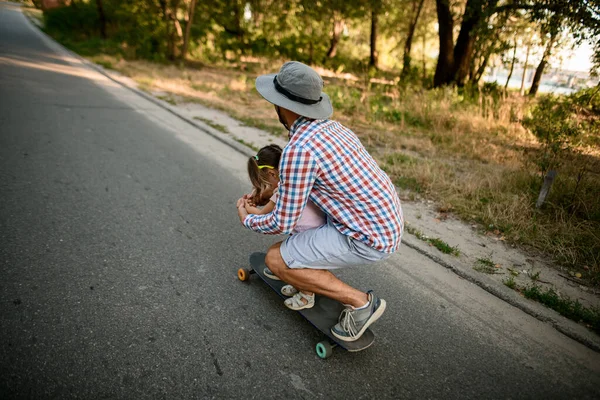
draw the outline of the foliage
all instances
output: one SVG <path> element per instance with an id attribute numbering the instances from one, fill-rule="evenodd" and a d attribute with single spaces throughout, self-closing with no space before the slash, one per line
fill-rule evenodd
<path id="1" fill-rule="evenodd" d="M 405 228 L 407 232 L 414 235 L 419 239 L 426 242 L 435 247 L 442 252 L 446 254 L 450 254 L 456 256 L 460 256 L 460 251 L 457 246 L 451 246 L 440 238 L 431 238 L 426 235 L 422 232 L 415 228 L 407 224 L 406 223 Z"/>
<path id="2" fill-rule="evenodd" d="M 577 300 L 573 301 L 567 297 L 561 297 L 557 292 L 552 289 L 544 289 L 537 285 L 531 285 L 522 290 L 525 297 L 539 302 L 556 311 L 562 315 L 570 319 L 587 324 L 596 332 L 600 334 L 600 309 L 592 307 L 585 307 Z"/>
<path id="3" fill-rule="evenodd" d="M 551 169 L 556 169 L 559 165 L 561 158 L 563 152 L 568 150 L 576 139 L 581 135 L 582 131 L 580 124 L 573 112 L 572 103 L 568 98 L 559 98 L 549 95 L 541 99 L 533 109 L 530 116 L 523 120 L 524 126 L 530 129 L 535 136 L 539 139 L 543 146 L 543 148 L 539 155 L 537 162 L 542 178 Z"/>
<path id="4" fill-rule="evenodd" d="M 75 47 L 85 55 L 91 55 L 100 53 L 111 54 L 120 54 L 130 59 L 137 58 L 144 58 L 156 61 L 164 60 L 166 56 L 166 24 L 161 18 L 158 7 L 151 5 L 153 3 L 105 1 L 104 6 L 108 27 L 109 40 L 103 41 L 100 37 L 100 24 L 95 2 L 72 2 L 69 7 L 56 8 L 45 11 L 45 28 L 48 33 L 60 37 L 71 47 Z"/>

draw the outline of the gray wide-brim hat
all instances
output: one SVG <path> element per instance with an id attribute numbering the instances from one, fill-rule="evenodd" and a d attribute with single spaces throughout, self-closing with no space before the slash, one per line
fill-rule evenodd
<path id="1" fill-rule="evenodd" d="M 314 119 L 328 119 L 333 113 L 333 108 L 328 95 L 322 92 L 323 85 L 323 81 L 317 72 L 305 64 L 294 61 L 284 63 L 278 74 L 269 74 L 259 76 L 256 80 L 256 89 L 268 102 L 294 112 L 302 116 Z"/>

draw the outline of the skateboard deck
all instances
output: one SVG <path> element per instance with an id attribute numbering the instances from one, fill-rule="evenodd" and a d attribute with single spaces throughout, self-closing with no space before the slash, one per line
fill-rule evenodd
<path id="1" fill-rule="evenodd" d="M 332 348 L 336 345 L 341 347 L 350 352 L 357 352 L 365 349 L 372 345 L 375 339 L 372 331 L 368 328 L 358 340 L 351 342 L 341 341 L 332 334 L 330 330 L 338 321 L 339 316 L 344 307 L 341 303 L 332 299 L 322 296 L 316 295 L 315 304 L 312 308 L 297 311 L 315 327 L 328 337 L 328 341 L 318 343 L 316 349 L 319 356 L 323 358 L 327 358 L 331 354 Z M 248 272 L 256 274 L 282 298 L 288 298 L 281 293 L 281 288 L 287 284 L 285 282 L 271 279 L 265 276 L 263 271 L 265 267 L 265 253 L 253 253 L 250 257 L 250 265 L 252 269 Z M 332 341 L 335 345 L 331 346 Z"/>

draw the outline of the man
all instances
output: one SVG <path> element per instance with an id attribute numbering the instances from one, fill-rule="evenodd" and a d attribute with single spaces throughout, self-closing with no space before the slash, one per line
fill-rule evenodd
<path id="1" fill-rule="evenodd" d="M 276 205 L 271 213 L 263 215 L 248 214 L 244 206 L 245 198 L 238 199 L 237 206 L 240 220 L 248 229 L 265 234 L 287 234 L 292 231 L 309 199 L 327 215 L 328 224 L 293 235 L 271 247 L 267 252 L 265 273 L 282 280 L 305 293 L 314 293 L 332 298 L 346 305 L 337 324 L 330 330 L 339 340 L 356 341 L 384 312 L 387 303 L 372 291 L 362 292 L 337 279 L 329 270 L 344 267 L 370 264 L 386 258 L 399 247 L 403 228 L 403 217 L 399 198 L 391 181 L 364 148 L 354 133 L 337 122 L 329 120 L 333 110 L 329 97 L 322 91 L 323 81 L 316 71 L 299 62 L 286 62 L 278 73 L 260 76 L 256 80 L 256 89 L 268 101 L 274 105 L 280 121 L 289 131 L 289 142 L 283 150 L 279 167 L 280 180 Z M 310 301 L 298 293 L 295 301 Z"/>

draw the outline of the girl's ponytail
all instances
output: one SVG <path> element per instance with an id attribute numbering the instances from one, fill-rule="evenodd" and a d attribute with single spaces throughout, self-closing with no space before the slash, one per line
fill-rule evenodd
<path id="1" fill-rule="evenodd" d="M 265 205 L 269 199 L 264 197 L 264 192 L 271 188 L 271 185 L 268 178 L 268 169 L 278 169 L 282 151 L 281 147 L 277 145 L 269 145 L 260 149 L 256 155 L 249 158 L 247 164 L 248 174 L 251 182 L 254 188 L 254 198 L 251 200 L 257 205 Z"/>

